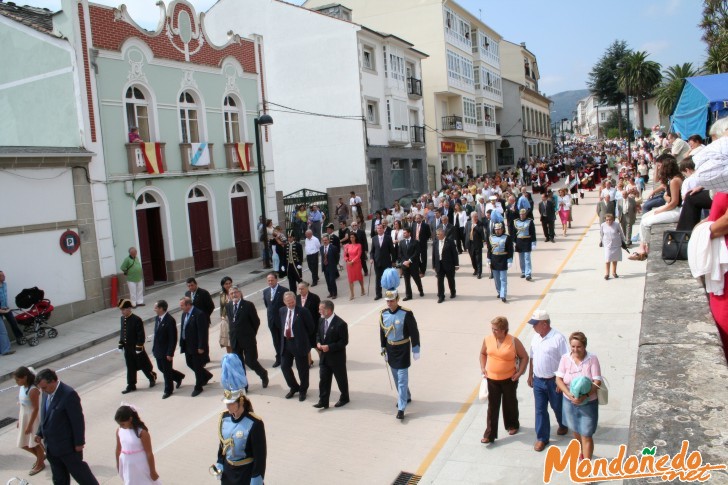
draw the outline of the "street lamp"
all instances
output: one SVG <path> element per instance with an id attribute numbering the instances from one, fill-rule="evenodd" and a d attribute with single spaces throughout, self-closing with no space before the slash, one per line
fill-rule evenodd
<path id="1" fill-rule="evenodd" d="M 267 114 L 264 114 L 259 117 L 254 119 L 254 123 L 256 142 L 256 152 L 258 164 L 258 173 L 260 197 L 261 208 L 261 212 L 263 219 L 264 228 L 265 227 L 267 220 L 265 205 L 265 190 L 263 174 L 264 172 L 264 168 L 261 149 L 262 140 L 260 134 L 260 126 L 266 126 L 274 124 L 271 116 Z"/>

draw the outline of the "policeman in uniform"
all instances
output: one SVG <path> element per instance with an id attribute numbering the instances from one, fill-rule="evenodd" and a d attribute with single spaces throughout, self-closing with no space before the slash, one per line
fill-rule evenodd
<path id="1" fill-rule="evenodd" d="M 522 208 L 519 212 L 519 219 L 514 221 L 515 239 L 515 251 L 519 253 L 519 261 L 522 274 L 520 278 L 525 278 L 531 282 L 532 276 L 531 252 L 536 246 L 536 238 L 535 225 L 532 219 L 528 218 L 528 211 Z"/>
<path id="2" fill-rule="evenodd" d="M 385 284 L 385 279 L 390 278 L 389 272 L 394 272 L 398 283 L 399 276 L 396 269 L 391 268 L 386 270 L 382 278 L 382 285 L 385 289 L 384 296 L 388 307 L 380 311 L 380 330 L 381 352 L 390 368 L 398 394 L 397 410 L 396 419 L 404 419 L 404 413 L 407 403 L 411 402 L 411 395 L 408 385 L 408 369 L 411 365 L 410 356 L 410 348 L 415 361 L 420 358 L 420 339 L 416 320 L 412 311 L 399 306 L 399 296 L 395 286 Z"/>
<path id="3" fill-rule="evenodd" d="M 121 299 L 118 303 L 118 307 L 121 311 L 122 315 L 120 319 L 120 337 L 118 349 L 123 350 L 127 371 L 127 387 L 121 394 L 126 394 L 130 392 L 136 391 L 137 373 L 140 369 L 149 380 L 150 388 L 155 386 L 157 375 L 154 371 L 150 360 L 144 349 L 145 337 L 144 324 L 141 318 L 133 313 L 133 309 L 131 301 L 127 299 Z"/>
<path id="4" fill-rule="evenodd" d="M 289 236 L 285 246 L 286 260 L 286 271 L 289 283 L 289 288 L 296 288 L 298 284 L 302 281 L 302 271 L 303 251 L 302 246 L 295 237 L 292 232 Z"/>
<path id="5" fill-rule="evenodd" d="M 228 410 L 220 414 L 218 429 L 219 445 L 216 463 L 210 467 L 210 473 L 220 479 L 223 485 L 263 485 L 265 472 L 267 451 L 264 424 L 260 417 L 253 413 L 252 404 L 245 394 L 247 382 L 240 357 L 233 353 L 223 355 L 221 381 L 224 391 L 224 402 Z"/>
<path id="6" fill-rule="evenodd" d="M 507 270 L 512 266 L 513 250 L 513 245 L 511 237 L 505 233 L 503 223 L 495 223 L 493 227 L 494 231 L 486 241 L 488 252 L 487 261 L 493 273 L 497 293 L 503 302 L 507 303 Z"/>

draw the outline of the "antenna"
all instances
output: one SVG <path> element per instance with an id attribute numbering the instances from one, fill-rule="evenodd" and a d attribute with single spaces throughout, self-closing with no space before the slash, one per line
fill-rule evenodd
<path id="1" fill-rule="evenodd" d="M 482 9 L 479 9 L 479 19 L 482 23 Z"/>

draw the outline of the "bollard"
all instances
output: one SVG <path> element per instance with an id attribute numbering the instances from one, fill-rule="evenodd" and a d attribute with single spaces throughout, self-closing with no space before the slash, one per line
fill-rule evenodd
<path id="1" fill-rule="evenodd" d="M 110 308 L 111 308 L 115 307 L 117 303 L 118 299 L 118 276 L 114 275 L 111 278 L 111 287 Z"/>

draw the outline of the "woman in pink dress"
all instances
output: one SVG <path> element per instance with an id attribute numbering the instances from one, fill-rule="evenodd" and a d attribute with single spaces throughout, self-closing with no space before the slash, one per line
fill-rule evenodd
<path id="1" fill-rule="evenodd" d="M 363 279 L 361 258 L 362 252 L 362 246 L 357 240 L 356 233 L 350 233 L 349 238 L 349 244 L 344 245 L 344 260 L 346 264 L 350 293 L 350 300 L 354 300 L 354 282 L 359 281 L 361 288 L 361 295 L 364 296 L 365 292 Z"/>
<path id="2" fill-rule="evenodd" d="M 146 426 L 141 420 L 136 410 L 129 405 L 122 405 L 116 410 L 115 420 L 119 425 L 117 432 L 117 444 L 116 448 L 117 468 L 120 477 L 126 485 L 160 485 L 159 476 L 156 470 L 155 462 L 150 435 Z"/>
<path id="3" fill-rule="evenodd" d="M 564 237 L 566 236 L 567 228 L 570 220 L 571 206 L 571 196 L 566 192 L 568 191 L 564 188 L 558 190 L 558 212 L 562 226 L 562 232 Z"/>

